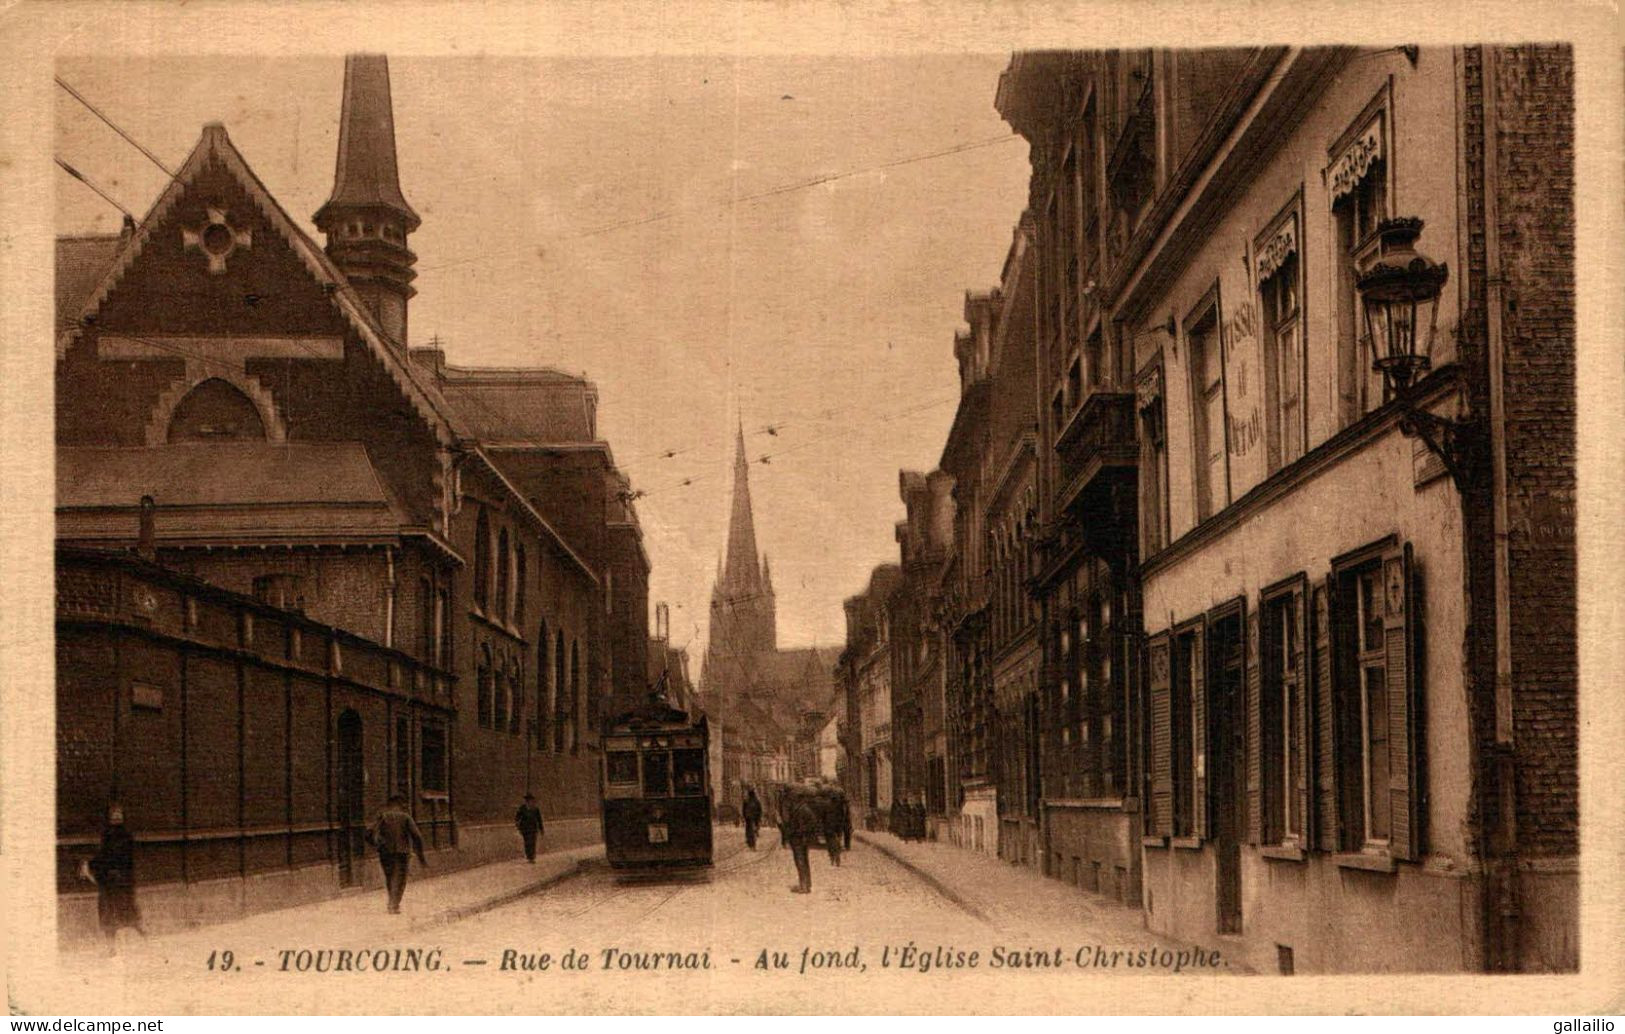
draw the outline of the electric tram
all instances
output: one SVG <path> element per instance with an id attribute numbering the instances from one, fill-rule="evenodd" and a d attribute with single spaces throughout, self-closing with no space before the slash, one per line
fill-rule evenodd
<path id="1" fill-rule="evenodd" d="M 602 789 L 602 825 L 606 856 L 611 867 L 618 870 L 709 867 L 713 856 L 710 785 L 708 775 L 708 729 L 704 716 L 696 719 L 658 699 L 614 718 L 605 731 Z"/>

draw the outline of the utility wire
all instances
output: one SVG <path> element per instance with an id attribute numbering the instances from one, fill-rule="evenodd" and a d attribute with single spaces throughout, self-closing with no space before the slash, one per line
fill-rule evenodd
<path id="1" fill-rule="evenodd" d="M 787 184 L 753 193 L 679 209 L 658 212 L 645 216 L 608 223 L 589 230 L 554 238 L 554 243 L 591 238 L 617 231 L 667 220 L 709 208 L 733 207 L 738 204 L 757 201 L 873 172 L 931 160 L 1023 139 L 1012 133 L 923 154 L 915 155 Z M 488 253 L 417 267 L 425 272 L 490 260 Z"/>
<path id="2" fill-rule="evenodd" d="M 55 76 L 55 83 L 138 150 L 173 180 L 177 174 L 155 156 L 152 152 L 142 145 L 110 118 L 90 102 L 60 76 Z"/>
<path id="3" fill-rule="evenodd" d="M 54 157 L 55 163 L 71 176 L 86 186 L 111 205 L 119 210 L 126 218 L 134 222 L 134 217 L 131 212 L 91 180 L 87 176 L 59 157 Z"/>

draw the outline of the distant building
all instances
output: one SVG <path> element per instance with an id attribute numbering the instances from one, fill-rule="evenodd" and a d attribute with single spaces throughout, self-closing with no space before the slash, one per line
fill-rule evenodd
<path id="1" fill-rule="evenodd" d="M 827 698 L 834 652 L 813 647 L 780 649 L 777 642 L 776 603 L 767 557 L 758 555 L 749 487 L 749 471 L 742 429 L 737 436 L 728 542 L 712 595 L 709 639 L 700 677 L 700 696 L 713 729 L 715 764 L 721 774 L 717 803 L 741 804 L 744 786 L 791 782 L 796 768 L 794 752 L 804 713 L 818 708 Z"/>

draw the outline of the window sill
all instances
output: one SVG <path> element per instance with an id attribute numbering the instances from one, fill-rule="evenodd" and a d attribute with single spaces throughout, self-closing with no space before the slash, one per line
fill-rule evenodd
<path id="1" fill-rule="evenodd" d="M 1173 837 L 1170 842 L 1170 847 L 1183 850 L 1201 850 L 1204 844 L 1203 838 L 1195 836 Z"/>
<path id="2" fill-rule="evenodd" d="M 1160 836 L 1142 836 L 1141 841 L 1142 847 L 1162 849 L 1168 847 L 1168 839 Z"/>
<path id="3" fill-rule="evenodd" d="M 1272 860 L 1292 862 L 1303 862 L 1306 856 L 1304 851 L 1300 846 L 1293 844 L 1281 844 L 1279 845 L 1263 845 L 1259 850 L 1261 857 Z"/>
<path id="4" fill-rule="evenodd" d="M 1397 865 L 1391 855 L 1359 852 L 1347 852 L 1334 855 L 1334 860 L 1338 867 L 1386 873 L 1394 873 L 1397 869 Z"/>
<path id="5" fill-rule="evenodd" d="M 423 790 L 420 794 L 421 799 L 427 801 L 449 801 L 449 794 L 442 791 Z"/>

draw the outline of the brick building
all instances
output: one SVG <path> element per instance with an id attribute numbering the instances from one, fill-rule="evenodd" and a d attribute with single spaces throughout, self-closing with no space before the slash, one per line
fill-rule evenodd
<path id="1" fill-rule="evenodd" d="M 1040 469 L 1046 472 L 1046 553 L 1078 551 L 1085 624 L 1052 632 L 1050 658 L 1113 633 L 1111 693 L 1091 743 L 1113 728 L 1117 746 L 1082 774 L 1140 816 L 1144 906 L 1152 929 L 1195 941 L 1223 938 L 1254 965 L 1292 970 L 1570 969 L 1577 964 L 1572 57 L 1559 47 L 1205 50 L 1016 55 L 1000 84 L 999 110 L 1033 146 L 1033 202 L 1040 223 Z M 1432 347 L 1416 383 L 1386 378 L 1374 366 L 1377 342 L 1398 341 L 1407 324 L 1366 321 L 1378 295 L 1361 281 L 1412 245 L 1444 262 L 1434 336 L 1424 326 L 1402 340 L 1414 351 Z M 1077 770 L 1046 753 L 1046 796 Z M 1060 560 L 1047 560 L 1039 583 L 1062 584 Z M 1393 268 L 1414 279 L 1421 266 L 1402 256 Z M 1064 834 L 1050 813 L 1050 847 Z"/>
<path id="2" fill-rule="evenodd" d="M 144 219 L 117 237 L 66 238 L 58 243 L 57 433 L 59 836 L 65 933 L 88 923 L 95 906 L 70 875 L 93 843 L 107 799 L 122 799 L 152 894 L 170 906 L 150 912 L 155 922 L 182 922 L 325 893 L 377 874 L 361 861 L 360 829 L 392 790 L 402 791 L 450 865 L 512 852 L 511 810 L 528 787 L 539 793 L 556 844 L 596 838 L 596 712 L 615 686 L 645 678 L 647 564 L 622 479 L 594 426 L 592 385 L 554 370 L 480 371 L 447 367 L 440 352 L 407 347 L 416 216 L 399 186 L 387 67 L 382 57 L 350 57 L 346 69 L 334 190 L 313 220 L 328 242 L 320 248 L 280 206 L 219 126 L 212 124 Z"/>

